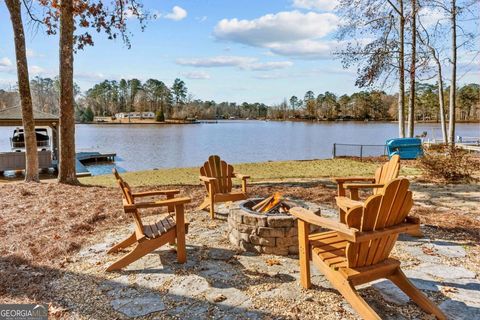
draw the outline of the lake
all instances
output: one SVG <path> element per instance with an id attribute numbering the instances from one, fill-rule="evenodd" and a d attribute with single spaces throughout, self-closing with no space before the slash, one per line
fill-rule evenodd
<path id="1" fill-rule="evenodd" d="M 217 154 L 231 163 L 331 158 L 333 143 L 369 144 L 382 145 L 388 139 L 397 136 L 398 123 L 386 122 L 289 122 L 241 120 L 235 121 L 228 120 L 215 123 L 207 123 L 182 125 L 128 124 L 122 125 L 92 124 L 86 125 L 80 124 L 76 126 L 76 146 L 78 151 L 90 150 L 117 153 L 116 166 L 122 171 L 132 171 L 162 168 L 199 166 L 212 154 Z M 415 131 L 417 135 L 427 131 L 427 138 L 441 139 L 440 124 L 416 124 Z M 480 124 L 457 124 L 456 131 L 458 136 L 480 136 Z M 0 151 L 10 151 L 9 138 L 14 128 L 0 126 Z M 93 174 L 109 173 L 111 165 L 88 166 Z M 366 147 L 363 151 L 363 155 L 376 155 L 383 154 L 383 147 Z M 337 154 L 358 154 L 358 148 L 337 146 Z"/>

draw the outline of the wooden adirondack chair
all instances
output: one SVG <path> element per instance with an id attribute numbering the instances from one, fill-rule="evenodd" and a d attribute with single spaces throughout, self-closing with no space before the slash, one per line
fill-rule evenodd
<path id="1" fill-rule="evenodd" d="M 389 182 L 398 177 L 400 169 L 400 159 L 399 155 L 393 155 L 389 161 L 377 169 L 374 177 L 355 177 L 333 178 L 333 180 L 337 183 L 338 189 L 338 193 L 336 199 L 336 203 L 340 210 L 340 221 L 345 223 L 345 213 L 351 208 L 358 205 L 362 205 L 364 203 L 359 201 L 359 197 L 358 193 L 359 189 L 372 189 L 374 194 L 380 194 L 384 186 Z M 350 197 L 346 196 L 346 190 L 350 191 Z M 361 181 L 364 183 L 355 183 Z"/>
<path id="2" fill-rule="evenodd" d="M 204 182 L 207 191 L 207 195 L 202 203 L 199 207 L 199 210 L 203 210 L 209 207 L 211 219 L 214 219 L 215 215 L 214 208 L 214 204 L 217 203 L 242 200 L 247 198 L 247 180 L 250 176 L 234 173 L 234 168 L 221 159 L 216 155 L 209 156 L 209 158 L 200 169 L 200 180 Z M 242 180 L 242 191 L 232 191 L 232 178 L 236 177 Z"/>
<path id="3" fill-rule="evenodd" d="M 289 212 L 298 218 L 299 255 L 300 259 L 301 285 L 305 288 L 311 288 L 309 259 L 321 271 L 332 284 L 364 319 L 381 319 L 377 314 L 356 291 L 355 286 L 383 278 L 387 278 L 393 282 L 426 312 L 434 315 L 440 319 L 447 319 L 441 310 L 411 283 L 401 270 L 399 261 L 389 257 L 399 234 L 405 232 L 419 229 L 419 220 L 407 216 L 413 204 L 411 191 L 408 190 L 409 184 L 408 180 L 399 178 L 387 183 L 383 193 L 370 196 L 363 205 L 359 205 L 352 208 L 346 213 L 346 224 L 321 217 L 303 208 L 292 208 Z M 332 231 L 313 234 L 309 234 L 309 224 L 321 226 Z"/>
<path id="4" fill-rule="evenodd" d="M 185 235 L 188 224 L 185 223 L 184 212 L 184 205 L 192 200 L 188 197 L 178 198 L 172 196 L 180 191 L 177 190 L 156 191 L 140 193 L 132 193 L 130 188 L 126 182 L 119 176 L 115 169 L 113 170 L 123 194 L 123 204 L 124 212 L 132 215 L 135 225 L 133 233 L 126 239 L 112 247 L 108 252 L 110 254 L 135 244 L 133 250 L 123 256 L 107 268 L 106 271 L 118 270 L 130 264 L 163 245 L 168 243 L 172 244 L 177 243 L 177 261 L 183 264 L 186 260 Z M 168 207 L 169 214 L 152 224 L 143 224 L 139 209 L 150 208 L 157 208 L 160 207 Z M 154 195 L 165 195 L 170 198 L 160 201 L 135 203 L 135 198 Z"/>
<path id="5" fill-rule="evenodd" d="M 134 203 L 136 199 L 147 197 L 158 196 L 166 196 L 167 199 L 174 199 L 175 195 L 180 193 L 180 190 L 176 189 L 166 190 L 157 190 L 144 192 L 140 192 L 134 193 L 129 185 L 119 174 L 115 167 L 111 170 L 115 177 L 118 184 L 122 190 L 124 198 L 130 198 Z M 172 205 L 168 207 L 168 212 L 173 212 L 174 206 Z"/>

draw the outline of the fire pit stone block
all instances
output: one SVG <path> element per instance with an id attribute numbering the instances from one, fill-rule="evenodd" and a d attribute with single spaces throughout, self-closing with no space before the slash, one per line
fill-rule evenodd
<path id="1" fill-rule="evenodd" d="M 242 250 L 251 252 L 280 255 L 298 254 L 298 235 L 297 222 L 294 216 L 282 214 L 272 215 L 259 214 L 245 209 L 242 205 L 243 202 L 236 202 L 230 208 L 228 219 L 228 237 L 231 243 Z M 320 208 L 316 204 L 295 200 L 287 200 L 296 205 L 304 207 L 320 215 Z M 319 230 L 319 228 L 311 225 L 311 232 Z"/>
<path id="2" fill-rule="evenodd" d="M 291 227 L 294 225 L 294 221 L 291 216 L 269 216 L 267 219 L 268 225 L 271 227 Z"/>
<path id="3" fill-rule="evenodd" d="M 263 227 L 259 227 L 258 226 L 257 231 L 258 236 L 263 237 L 284 237 L 285 235 L 285 228 L 281 228 Z"/>

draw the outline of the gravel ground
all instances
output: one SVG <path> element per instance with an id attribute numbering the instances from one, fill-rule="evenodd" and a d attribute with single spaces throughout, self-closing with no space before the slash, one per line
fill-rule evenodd
<path id="1" fill-rule="evenodd" d="M 136 317 L 148 319 L 179 318 L 239 319 L 246 318 L 273 319 L 356 319 L 356 315 L 344 300 L 318 272 L 313 273 L 313 290 L 302 290 L 298 284 L 297 256 L 280 257 L 242 253 L 230 245 L 226 237 L 226 220 L 210 221 L 207 213 L 193 210 L 205 194 L 201 186 L 181 186 L 182 192 L 195 200 L 186 209 L 191 231 L 187 237 L 188 263 L 181 265 L 176 264 L 174 249 L 167 246 L 134 263 L 122 272 L 106 273 L 102 270 L 117 257 L 105 255 L 106 249 L 129 233 L 131 221 L 122 213 L 120 193 L 116 188 L 76 186 L 62 186 L 52 183 L 32 184 L 15 183 L 0 185 L 0 192 L 5 195 L 0 205 L 1 258 L 0 263 L 0 303 L 40 302 L 49 303 L 51 318 L 103 319 Z M 425 239 L 413 239 L 406 237 L 399 241 L 393 253 L 422 289 L 434 300 L 458 319 L 480 318 L 480 285 L 478 279 L 480 268 L 478 185 L 439 186 L 412 182 L 416 200 L 414 211 L 422 220 Z M 334 186 L 324 181 L 293 181 L 295 182 L 260 183 L 252 186 L 250 194 L 264 196 L 275 191 L 323 205 L 322 212 L 336 212 L 333 208 Z M 421 310 L 383 282 L 361 289 L 361 293 L 385 319 L 426 319 Z"/>

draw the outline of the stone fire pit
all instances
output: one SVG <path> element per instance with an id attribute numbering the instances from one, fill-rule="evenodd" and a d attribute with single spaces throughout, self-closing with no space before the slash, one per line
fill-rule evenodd
<path id="1" fill-rule="evenodd" d="M 255 198 L 237 202 L 232 204 L 229 211 L 228 220 L 228 236 L 231 243 L 245 251 L 270 254 L 281 255 L 298 254 L 298 233 L 296 217 L 289 214 L 272 214 L 268 213 L 264 214 L 253 211 L 251 207 L 262 200 L 262 198 Z M 320 207 L 314 204 L 298 200 L 288 199 L 282 201 L 290 207 L 303 207 L 312 211 L 317 214 L 320 214 Z M 315 231 L 319 227 L 313 226 L 311 231 Z"/>

